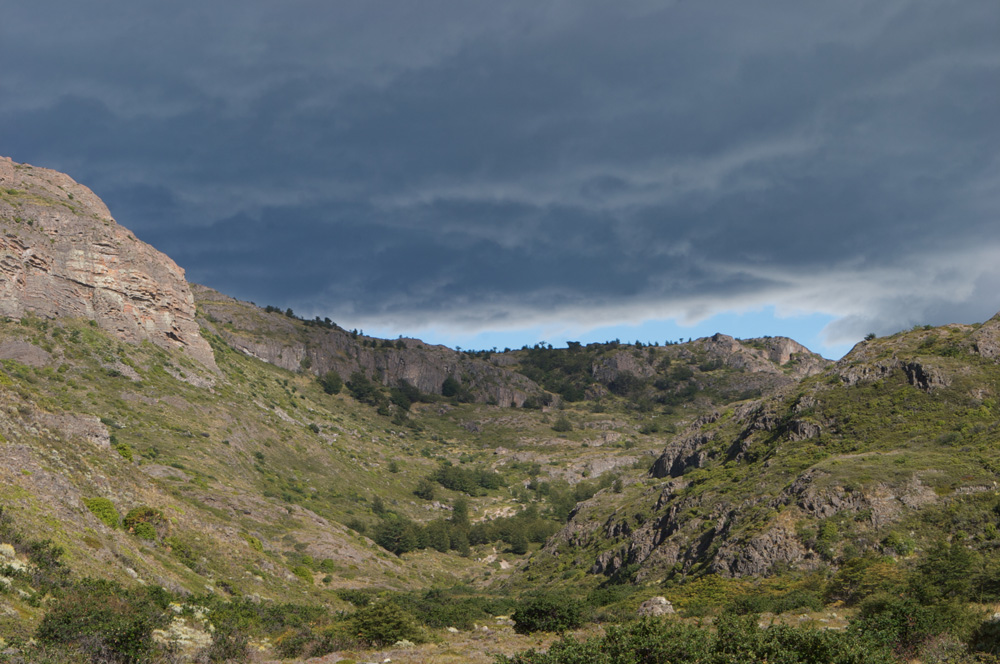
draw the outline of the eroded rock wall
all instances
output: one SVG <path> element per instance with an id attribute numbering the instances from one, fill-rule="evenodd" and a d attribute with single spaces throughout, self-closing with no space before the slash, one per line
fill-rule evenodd
<path id="1" fill-rule="evenodd" d="M 216 367 L 211 349 L 199 332 L 193 298 L 182 269 L 167 256 L 139 240 L 129 231 L 115 222 L 106 206 L 93 192 L 64 174 L 0 158 L 0 315 L 18 319 L 30 313 L 44 317 L 76 317 L 94 320 L 99 327 L 131 343 L 147 340 L 162 347 L 181 348 L 207 367 Z"/>

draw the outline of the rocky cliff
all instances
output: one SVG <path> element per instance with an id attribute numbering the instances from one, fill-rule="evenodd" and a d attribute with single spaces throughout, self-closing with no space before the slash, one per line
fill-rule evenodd
<path id="1" fill-rule="evenodd" d="M 193 285 L 196 301 L 204 315 L 203 323 L 233 347 L 249 355 L 289 370 L 307 370 L 319 376 L 333 369 L 346 381 L 356 370 L 385 385 L 396 386 L 405 382 L 428 394 L 441 394 L 444 381 L 450 377 L 458 381 L 472 400 L 504 406 L 522 406 L 529 398 L 542 396 L 543 390 L 527 377 L 488 362 L 442 346 L 428 345 L 416 339 L 381 340 L 353 334 L 331 324 L 317 325 L 239 301 L 204 286 Z"/>
<path id="2" fill-rule="evenodd" d="M 213 356 L 196 323 L 193 298 L 182 271 L 171 259 L 144 243 L 114 221 L 105 205 L 93 192 L 64 174 L 0 158 L 0 315 L 18 319 L 29 313 L 48 318 L 63 317 L 87 318 L 122 339 L 134 343 L 147 340 L 159 346 L 182 349 L 207 367 L 215 368 Z"/>

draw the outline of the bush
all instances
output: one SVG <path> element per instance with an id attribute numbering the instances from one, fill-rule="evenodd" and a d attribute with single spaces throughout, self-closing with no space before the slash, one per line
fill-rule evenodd
<path id="1" fill-rule="evenodd" d="M 532 633 L 537 631 L 560 632 L 579 627 L 582 623 L 582 611 L 579 603 L 572 599 L 564 596 L 542 595 L 529 598 L 521 602 L 512 617 L 515 623 L 515 631 L 522 634 Z"/>
<path id="2" fill-rule="evenodd" d="M 153 540 L 157 538 L 159 529 L 166 529 L 167 521 L 160 510 L 146 506 L 141 506 L 128 511 L 122 522 L 125 529 L 142 539 Z"/>
<path id="3" fill-rule="evenodd" d="M 450 376 L 443 381 L 441 391 L 442 389 L 442 395 L 449 398 L 457 395 L 461 388 L 461 384 L 453 377 Z"/>
<path id="4" fill-rule="evenodd" d="M 366 374 L 360 371 L 355 371 L 351 376 L 346 385 L 350 393 L 357 401 L 373 406 L 384 406 L 387 402 L 385 397 L 382 393 L 379 385 L 369 379 Z"/>
<path id="5" fill-rule="evenodd" d="M 339 374 L 334 370 L 330 370 L 321 377 L 318 380 L 324 392 L 331 395 L 338 394 L 341 390 L 343 386 L 343 381 Z"/>
<path id="6" fill-rule="evenodd" d="M 994 619 L 990 619 L 981 623 L 972 634 L 969 640 L 969 649 L 978 652 L 988 653 L 992 655 L 1000 654 L 1000 621 Z"/>
<path id="7" fill-rule="evenodd" d="M 572 423 L 570 421 L 564 414 L 556 420 L 551 427 L 553 431 L 561 433 L 573 431 Z"/>
<path id="8" fill-rule="evenodd" d="M 291 571 L 294 575 L 306 583 L 313 584 L 314 580 L 312 572 L 306 567 L 302 565 L 292 567 Z"/>
<path id="9" fill-rule="evenodd" d="M 31 579 L 34 586 L 40 590 L 51 590 L 64 587 L 69 583 L 69 570 L 61 560 L 65 552 L 63 548 L 55 544 L 50 540 L 32 540 L 22 544 L 20 548 L 26 555 L 33 566 L 30 571 Z"/>
<path id="10" fill-rule="evenodd" d="M 376 543 L 383 548 L 397 555 L 413 551 L 420 547 L 420 529 L 418 525 L 411 521 L 394 513 L 385 513 L 382 519 L 376 528 L 373 538 Z"/>
<path id="11" fill-rule="evenodd" d="M 94 498 L 84 499 L 84 503 L 87 509 L 110 528 L 114 529 L 118 528 L 121 517 L 109 499 L 98 497 Z"/>
<path id="12" fill-rule="evenodd" d="M 824 607 L 823 601 L 816 593 L 802 589 L 796 589 L 781 595 L 772 595 L 756 593 L 749 593 L 736 597 L 731 604 L 727 607 L 729 611 L 738 615 L 746 615 L 766 612 L 776 614 L 780 614 L 795 610 L 802 610 L 821 611 Z"/>
<path id="13" fill-rule="evenodd" d="M 356 634 L 364 641 L 375 648 L 390 645 L 401 640 L 408 640 L 412 642 L 418 642 L 423 640 L 422 633 L 411 615 L 393 603 L 382 602 L 359 609 L 351 618 L 351 623 Z"/>
<path id="14" fill-rule="evenodd" d="M 476 623 L 491 622 L 495 615 L 507 615 L 515 609 L 515 601 L 502 597 L 486 597 L 476 594 L 469 589 L 460 586 L 449 589 L 435 589 L 396 595 L 391 601 L 418 618 L 421 624 L 433 628 L 442 629 L 448 627 L 466 630 L 472 629 Z"/>
<path id="15" fill-rule="evenodd" d="M 547 653 L 529 651 L 511 657 L 497 656 L 496 664 L 733 664 L 745 662 L 772 662 L 784 664 L 896 664 L 897 660 L 885 649 L 871 643 L 859 634 L 776 625 L 766 629 L 759 627 L 756 616 L 735 616 L 727 613 L 718 619 L 716 632 L 693 625 L 657 619 L 645 619 L 623 626 L 609 626 L 606 635 L 580 642 L 568 637 L 553 644 Z"/>
<path id="16" fill-rule="evenodd" d="M 434 485 L 430 479 L 424 478 L 419 481 L 413 492 L 416 496 L 424 500 L 430 501 L 434 499 L 435 491 Z"/>
<path id="17" fill-rule="evenodd" d="M 157 648 L 152 636 L 153 630 L 164 626 L 170 621 L 166 608 L 170 597 L 161 589 L 144 588 L 128 589 L 116 583 L 102 580 L 85 579 L 79 582 L 64 595 L 55 600 L 36 631 L 36 637 L 40 642 L 50 644 L 73 644 L 91 655 L 95 660 L 128 663 L 148 661 Z"/>
<path id="18" fill-rule="evenodd" d="M 951 602 L 929 605 L 921 604 L 913 598 L 885 595 L 877 595 L 864 600 L 860 605 L 857 617 L 851 622 L 850 630 L 860 633 L 889 648 L 902 657 L 913 657 L 921 645 L 934 637 L 942 635 L 951 635 L 963 640 L 969 637 L 981 617 L 965 605 Z"/>
<path id="19" fill-rule="evenodd" d="M 130 462 L 134 460 L 134 453 L 131 447 L 127 443 L 123 442 L 116 442 L 114 445 L 115 450 L 119 453 L 119 455 L 125 459 Z"/>

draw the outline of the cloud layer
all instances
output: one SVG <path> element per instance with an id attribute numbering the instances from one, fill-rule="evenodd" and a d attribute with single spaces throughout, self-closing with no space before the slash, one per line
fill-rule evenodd
<path id="1" fill-rule="evenodd" d="M 824 312 L 839 318 L 827 330 L 834 343 L 918 323 L 983 320 L 1000 309 L 1000 8 L 994 0 L 806 3 L 513 1 L 489 5 L 438 0 L 415 3 L 301 0 L 137 5 L 116 0 L 91 5 L 55 0 L 9 8 L 0 27 L 0 61 L 18 64 L 0 73 L 0 154 L 67 171 L 103 196 L 118 219 L 187 268 L 189 278 L 233 295 L 367 327 L 455 326 L 471 330 L 536 325 L 557 317 L 584 326 L 658 318 L 697 319 L 727 310 L 773 305 L 780 311 Z"/>

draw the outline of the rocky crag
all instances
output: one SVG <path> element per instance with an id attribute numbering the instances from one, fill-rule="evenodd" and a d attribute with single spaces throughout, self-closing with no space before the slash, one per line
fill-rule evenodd
<path id="1" fill-rule="evenodd" d="M 166 348 L 181 348 L 204 365 L 214 368 L 214 358 L 196 323 L 194 301 L 183 272 L 171 259 L 139 240 L 132 233 L 117 224 L 102 201 L 93 192 L 63 173 L 0 159 L 0 315 L 18 319 L 29 313 L 46 318 L 69 317 L 87 318 L 122 339 L 135 343 L 146 340 Z"/>
<path id="2" fill-rule="evenodd" d="M 426 344 L 417 339 L 381 340 L 349 332 L 333 324 L 317 324 L 313 321 L 305 321 L 240 301 L 203 286 L 193 285 L 196 301 L 203 315 L 203 324 L 241 352 L 283 368 L 295 371 L 308 371 L 320 376 L 333 369 L 346 381 L 356 371 L 384 385 L 397 386 L 405 382 L 428 394 L 441 394 L 445 380 L 451 378 L 458 382 L 470 400 L 504 406 L 523 406 L 527 400 L 542 398 L 543 390 L 528 378 L 488 362 L 445 347 Z"/>

